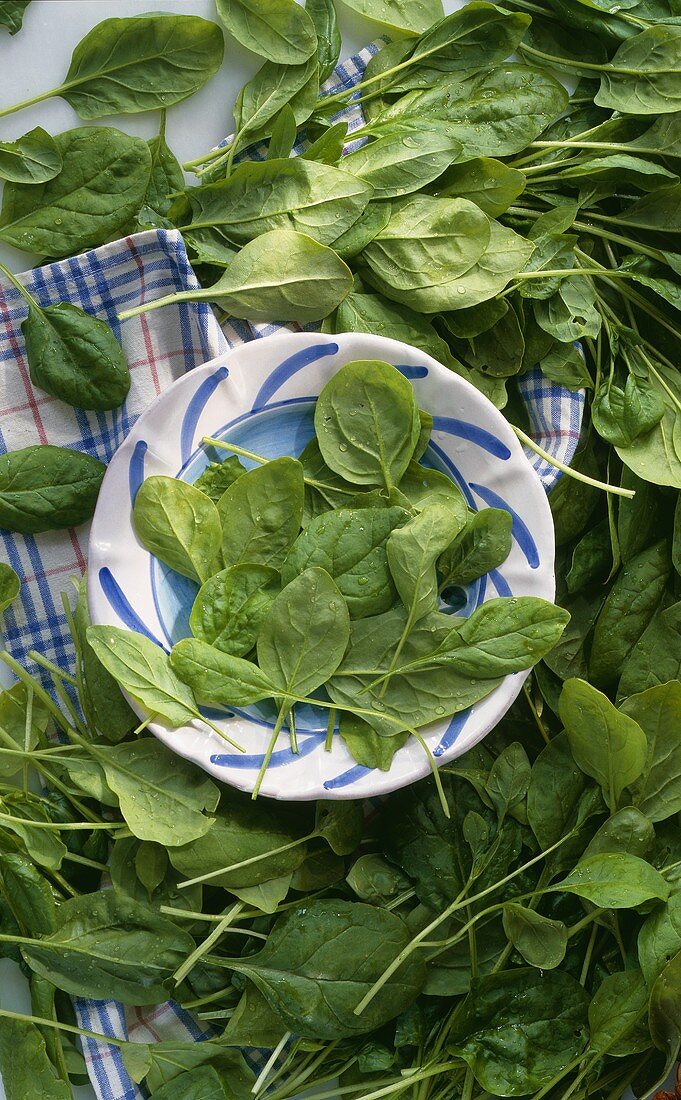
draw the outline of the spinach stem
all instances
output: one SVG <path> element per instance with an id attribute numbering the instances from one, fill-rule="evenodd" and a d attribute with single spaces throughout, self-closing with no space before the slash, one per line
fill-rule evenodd
<path id="1" fill-rule="evenodd" d="M 336 707 L 330 707 L 327 724 L 327 729 L 325 743 L 325 751 L 329 752 L 332 751 L 333 745 L 333 739 L 337 713 Z"/>
<path id="2" fill-rule="evenodd" d="M 443 786 L 437 763 L 433 755 L 422 736 L 415 729 L 412 734 L 421 746 L 428 760 L 435 784 L 440 802 L 444 815 L 447 819 L 451 819 L 451 814 Z"/>
<path id="3" fill-rule="evenodd" d="M 77 688 L 77 681 L 74 677 L 34 650 L 29 650 L 28 655 L 34 662 L 64 681 Z"/>
<path id="4" fill-rule="evenodd" d="M 291 700 L 286 698 L 281 704 L 275 725 L 252 793 L 252 799 L 256 799 L 258 795 L 278 738 L 284 723 L 287 713 L 291 706 Z"/>
<path id="5" fill-rule="evenodd" d="M 58 93 L 60 89 L 53 89 L 22 101 L 0 110 L 0 118 L 5 117 L 37 103 L 43 102 L 50 98 L 54 97 Z"/>
<path id="6" fill-rule="evenodd" d="M 179 985 L 200 959 L 217 941 L 239 915 L 244 907 L 243 902 L 236 902 L 224 916 L 220 922 L 216 924 L 204 941 L 191 952 L 175 972 L 173 976 L 176 984 Z"/>
<path id="7" fill-rule="evenodd" d="M 550 742 L 550 737 L 542 721 L 528 687 L 527 680 L 523 684 L 523 692 L 529 707 L 531 711 L 538 729 L 547 746 Z"/>
<path id="8" fill-rule="evenodd" d="M 516 426 L 511 424 L 512 429 L 521 441 L 537 454 L 555 467 L 574 479 L 602 490 L 629 499 L 634 497 L 635 491 L 602 482 L 592 478 L 566 465 L 543 449 L 523 431 Z"/>
<path id="9" fill-rule="evenodd" d="M 36 301 L 30 293 L 16 277 L 4 264 L 0 263 L 0 270 L 19 292 L 24 299 L 35 309 L 42 314 L 42 310 Z M 3 112 L 0 112 L 1 117 Z"/>
<path id="10" fill-rule="evenodd" d="M 47 1027 L 88 1038 L 104 1043 L 120 1047 L 124 1047 L 128 1045 L 127 1041 L 85 1029 L 44 1018 L 0 1008 L 0 1018 L 12 1019 Z M 40 944 L 41 940 L 33 942 Z"/>
<path id="11" fill-rule="evenodd" d="M 265 1086 L 267 1079 L 279 1056 L 292 1036 L 293 1033 L 286 1031 L 274 1049 L 260 1072 L 253 1085 L 251 1091 L 253 1095 L 259 1094 Z"/>
<path id="12" fill-rule="evenodd" d="M 19 824 L 26 827 L 44 829 L 61 832 L 61 831 L 98 830 L 114 830 L 123 828 L 128 829 L 126 822 L 57 822 L 37 821 L 32 819 L 19 817 L 0 812 L 0 820 L 4 820 L 14 824 Z"/>

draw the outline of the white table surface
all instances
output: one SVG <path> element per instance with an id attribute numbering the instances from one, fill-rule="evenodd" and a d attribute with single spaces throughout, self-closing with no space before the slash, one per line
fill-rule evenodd
<path id="1" fill-rule="evenodd" d="M 128 16 L 156 10 L 198 15 L 216 20 L 214 0 L 33 0 L 26 11 L 22 30 L 13 38 L 0 29 L 0 109 L 59 85 L 65 76 L 73 48 L 90 29 L 104 18 Z M 224 64 L 218 74 L 197 94 L 168 111 L 166 136 L 169 144 L 180 161 L 190 160 L 212 147 L 233 130 L 232 108 L 241 85 L 260 68 L 262 60 L 227 38 Z M 84 124 L 64 100 L 54 98 L 0 120 L 0 140 L 13 140 L 39 124 L 53 134 Z M 0 958 L 0 1006 L 27 1013 L 31 1011 L 27 985 L 15 963 Z M 380 33 L 378 26 L 346 10 L 340 2 L 336 4 L 343 41 L 342 59 L 351 55 Z M 119 126 L 124 132 L 150 138 L 158 131 L 158 117 L 152 113 L 99 119 L 93 124 Z M 0 261 L 17 273 L 31 268 L 40 258 L 0 244 Z M 75 1100 L 95 1100 L 95 1094 L 89 1086 L 74 1089 Z M 446 13 L 463 5 L 460 0 L 443 0 Z M 0 1100 L 7 1099 L 0 1079 Z"/>

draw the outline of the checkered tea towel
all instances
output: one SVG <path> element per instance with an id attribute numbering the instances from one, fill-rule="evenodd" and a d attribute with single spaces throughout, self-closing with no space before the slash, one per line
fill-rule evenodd
<path id="1" fill-rule="evenodd" d="M 121 310 L 170 293 L 198 286 L 179 232 L 160 230 L 135 235 L 67 260 L 44 266 L 19 278 L 42 305 L 67 300 L 107 320 L 121 340 L 131 367 L 132 387 L 124 408 L 108 414 L 75 410 L 31 387 L 20 326 L 28 310 L 18 291 L 0 277 L 0 453 L 35 443 L 65 445 L 108 461 L 144 408 L 180 375 L 237 344 L 281 330 L 281 326 L 229 322 L 221 329 L 208 304 L 186 303 L 138 317 L 119 326 L 115 318 Z M 22 577 L 21 597 L 4 615 L 4 644 L 18 661 L 30 664 L 27 651 L 35 649 L 66 668 L 74 658 L 60 597 L 70 578 L 85 570 L 88 530 L 85 525 L 75 530 L 22 537 L 2 532 L 5 558 Z M 142 1043 L 164 1040 L 201 1040 L 209 1031 L 173 1002 L 147 1009 L 128 1009 L 114 1001 L 76 1001 L 76 1009 L 80 1026 L 95 1033 Z M 583 396 L 550 384 L 535 370 L 520 380 L 535 440 L 547 451 L 562 462 L 569 462 L 577 445 L 584 403 Z M 118 1046 L 85 1038 L 84 1051 L 93 1087 L 99 1100 L 143 1100 L 144 1093 L 126 1073 Z M 338 68 L 325 87 L 328 92 L 355 85 L 377 45 L 373 44 Z M 528 457 L 548 491 L 559 475 L 555 468 L 528 451 Z M 353 131 L 363 123 L 358 106 L 339 113 Z M 256 1071 L 263 1065 L 268 1053 L 249 1049 L 244 1055 Z M 247 156 L 262 157 L 263 150 L 250 149 Z"/>

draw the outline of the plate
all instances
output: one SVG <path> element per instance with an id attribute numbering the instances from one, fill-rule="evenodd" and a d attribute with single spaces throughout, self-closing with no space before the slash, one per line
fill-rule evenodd
<path id="1" fill-rule="evenodd" d="M 209 463 L 209 450 L 200 442 L 205 435 L 220 438 L 270 458 L 299 454 L 313 434 L 313 405 L 322 387 L 342 365 L 358 359 L 379 359 L 393 364 L 412 382 L 419 406 L 435 417 L 431 442 L 422 461 L 448 474 L 460 486 L 472 510 L 491 506 L 508 510 L 513 518 L 513 549 L 504 564 L 454 596 L 446 610 L 465 616 L 490 597 L 531 595 L 554 600 L 554 527 L 546 495 L 505 418 L 477 389 L 421 351 L 398 341 L 362 334 L 287 333 L 259 339 L 236 348 L 180 378 L 145 411 L 115 455 L 104 478 L 92 526 L 89 551 L 89 603 L 92 622 L 140 631 L 166 650 L 189 633 L 188 617 L 198 586 L 164 566 L 138 543 L 132 524 L 132 503 L 144 477 L 161 474 L 194 482 Z M 336 733 L 331 752 L 325 750 L 326 714 L 318 708 L 297 708 L 298 754 L 291 753 L 287 731 L 280 736 L 261 789 L 262 795 L 280 799 L 363 798 L 387 793 L 428 775 L 430 765 L 420 745 L 412 738 L 396 753 L 389 772 L 357 766 Z M 246 750 L 238 754 L 200 719 L 175 730 L 154 722 L 148 728 L 172 750 L 199 765 L 218 780 L 251 792 L 273 727 L 273 712 L 263 703 L 225 716 L 204 712 Z M 490 695 L 465 712 L 423 728 L 424 739 L 440 765 L 465 753 L 496 725 L 518 695 L 527 672 L 506 677 Z"/>

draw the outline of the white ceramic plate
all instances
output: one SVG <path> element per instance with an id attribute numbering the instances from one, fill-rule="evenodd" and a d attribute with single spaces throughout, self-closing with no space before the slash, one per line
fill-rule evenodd
<path id="1" fill-rule="evenodd" d="M 532 595 L 551 600 L 554 596 L 554 543 L 552 519 L 545 492 L 503 416 L 478 390 L 421 351 L 397 341 L 361 334 L 326 335 L 303 333 L 272 336 L 243 345 L 178 379 L 140 418 L 108 467 L 99 497 L 90 540 L 89 602 L 92 622 L 140 630 L 165 649 L 189 633 L 188 615 L 198 586 L 167 569 L 138 543 L 130 517 L 135 494 L 145 476 L 162 474 L 194 482 L 210 460 L 201 440 L 205 435 L 223 438 L 270 458 L 299 454 L 313 433 L 313 405 L 323 385 L 345 362 L 376 358 L 394 364 L 413 382 L 419 406 L 434 415 L 433 438 L 423 461 L 447 473 L 459 484 L 472 508 L 491 506 L 508 509 L 513 517 L 513 547 L 505 564 L 458 594 L 457 613 L 466 615 L 485 600 L 500 595 Z M 331 752 L 325 751 L 326 714 L 320 710 L 301 707 L 296 714 L 300 754 L 290 752 L 288 733 L 282 732 L 261 789 L 263 795 L 281 799 L 358 798 L 387 793 L 425 776 L 430 768 L 422 748 L 412 738 L 396 755 L 389 773 L 357 766 L 337 735 Z M 178 730 L 154 723 L 149 727 L 160 740 L 219 779 L 247 791 L 252 790 L 272 728 L 273 714 L 264 703 L 218 721 L 247 752 L 235 752 L 199 719 Z M 518 694 L 526 673 L 508 676 L 488 697 L 460 715 L 431 724 L 422 733 L 439 763 L 450 761 L 468 750 L 496 725 Z"/>

